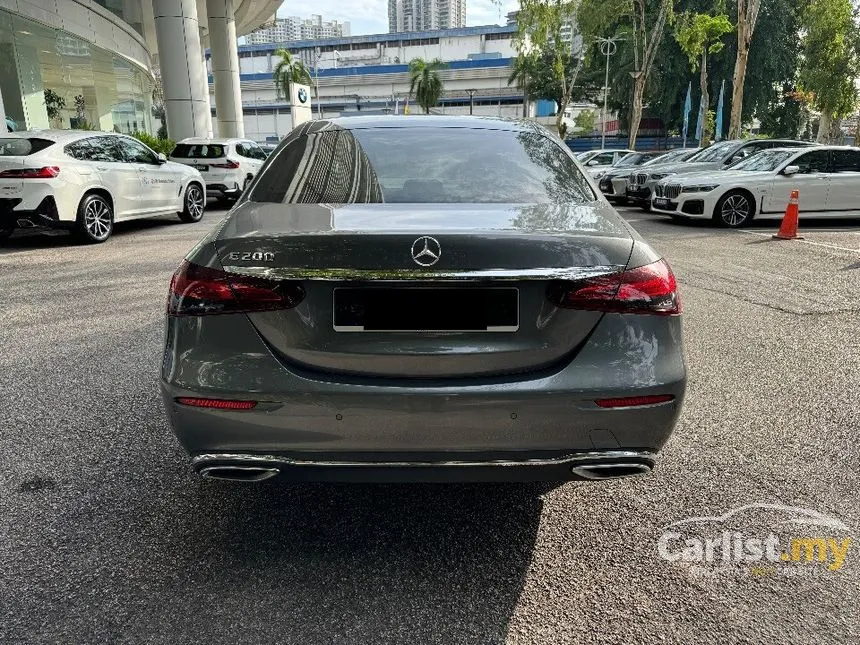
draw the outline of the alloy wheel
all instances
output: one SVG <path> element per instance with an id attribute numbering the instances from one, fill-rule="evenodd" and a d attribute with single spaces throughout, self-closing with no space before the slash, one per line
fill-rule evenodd
<path id="1" fill-rule="evenodd" d="M 104 240 L 109 236 L 112 228 L 112 217 L 109 205 L 103 199 L 92 199 L 87 203 L 84 213 L 84 225 L 88 233 L 96 240 Z"/>
<path id="2" fill-rule="evenodd" d="M 720 217 L 726 225 L 733 227 L 741 225 L 749 217 L 750 207 L 748 199 L 744 196 L 739 194 L 735 194 L 728 197 L 723 203 L 721 208 Z"/>
<path id="3" fill-rule="evenodd" d="M 204 205 L 203 195 L 200 189 L 195 185 L 191 185 L 188 189 L 186 195 L 186 202 L 189 215 L 195 220 L 202 218 Z"/>

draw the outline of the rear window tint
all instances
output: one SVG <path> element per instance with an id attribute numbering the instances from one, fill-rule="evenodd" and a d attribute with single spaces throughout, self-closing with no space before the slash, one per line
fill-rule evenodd
<path id="1" fill-rule="evenodd" d="M 219 158 L 224 156 L 224 146 L 216 144 L 177 144 L 170 156 L 176 158 Z"/>
<path id="2" fill-rule="evenodd" d="M 55 142 L 50 140 L 38 138 L 0 138 L 0 156 L 25 156 L 39 152 L 53 145 Z"/>
<path id="3" fill-rule="evenodd" d="M 297 128 L 271 157 L 267 168 L 260 176 L 250 197 L 251 201 L 289 203 L 349 203 L 360 202 L 415 203 L 559 203 L 592 201 L 595 197 L 570 154 L 551 138 L 537 131 L 429 127 L 342 129 L 332 123 Z"/>

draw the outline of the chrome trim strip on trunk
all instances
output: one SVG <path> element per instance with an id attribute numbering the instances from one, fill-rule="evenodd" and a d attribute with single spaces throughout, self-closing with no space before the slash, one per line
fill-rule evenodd
<path id="1" fill-rule="evenodd" d="M 582 462 L 598 462 L 608 460 L 620 460 L 635 459 L 652 462 L 656 459 L 656 454 L 648 451 L 622 450 L 579 452 L 555 458 L 538 459 L 469 461 L 463 460 L 437 461 L 395 461 L 389 462 L 307 460 L 283 456 L 269 455 L 223 453 L 201 454 L 192 458 L 191 463 L 195 470 L 200 470 L 213 463 L 224 462 L 228 465 L 237 463 L 275 466 L 279 465 L 300 467 L 304 466 L 315 467 L 384 467 L 399 468 L 442 467 L 475 467 L 486 466 L 497 467 L 546 466 L 570 463 L 574 464 Z"/>
<path id="2" fill-rule="evenodd" d="M 224 265 L 225 272 L 275 280 L 315 280 L 319 281 L 372 280 L 411 281 L 434 280 L 509 280 L 513 281 L 552 280 L 579 280 L 619 272 L 624 269 L 624 265 L 610 265 L 585 267 L 517 269 L 446 270 L 398 269 L 318 268 L 280 268 L 257 266 L 246 266 Z"/>

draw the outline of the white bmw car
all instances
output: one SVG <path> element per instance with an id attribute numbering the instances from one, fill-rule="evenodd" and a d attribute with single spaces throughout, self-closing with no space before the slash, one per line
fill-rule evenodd
<path id="1" fill-rule="evenodd" d="M 190 138 L 179 141 L 169 157 L 170 161 L 193 167 L 199 171 L 205 182 L 207 194 L 228 201 L 236 201 L 259 171 L 267 156 L 265 151 L 255 142 L 243 139 L 198 139 Z"/>
<path id="2" fill-rule="evenodd" d="M 799 190 L 801 215 L 813 217 L 860 217 L 858 198 L 860 194 L 860 148 L 840 146 L 817 146 L 810 148 L 777 148 L 756 154 L 723 171 L 715 170 L 668 177 L 656 183 L 651 205 L 653 211 L 679 218 L 694 218 L 711 219 L 721 226 L 737 228 L 746 225 L 753 219 L 778 219 L 783 217 L 792 190 Z"/>
<path id="3" fill-rule="evenodd" d="M 196 170 L 167 160 L 136 139 L 119 134 L 84 131 L 44 131 L 9 133 L 0 137 L 0 241 L 6 240 L 17 228 L 46 228 L 71 230 L 80 241 L 88 243 L 104 242 L 110 237 L 115 222 L 139 218 L 178 214 L 183 222 L 197 222 L 202 218 L 205 206 L 204 182 Z"/>

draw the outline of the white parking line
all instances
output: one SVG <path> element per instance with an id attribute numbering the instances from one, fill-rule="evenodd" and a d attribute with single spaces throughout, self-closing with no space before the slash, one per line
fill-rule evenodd
<path id="1" fill-rule="evenodd" d="M 806 240 L 793 240 L 800 243 L 801 243 L 838 250 L 841 250 L 860 254 L 860 248 L 851 249 L 851 248 Z M 773 233 L 765 233 L 747 230 L 739 229 L 734 232 L 745 233 L 765 237 L 772 237 Z M 860 233 L 852 233 L 859 236 L 860 236 Z"/>

